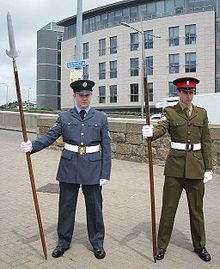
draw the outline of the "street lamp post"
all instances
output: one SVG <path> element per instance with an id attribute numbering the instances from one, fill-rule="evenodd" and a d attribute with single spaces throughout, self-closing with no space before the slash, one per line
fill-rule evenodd
<path id="1" fill-rule="evenodd" d="M 28 110 L 30 107 L 30 89 L 32 88 L 28 87 L 28 92 L 27 90 L 28 94 L 27 105 Z"/>
<path id="2" fill-rule="evenodd" d="M 6 106 L 8 106 L 8 84 L 6 83 L 0 83 L 0 85 L 2 85 L 6 86 L 6 101 L 5 99 L 6 103 Z"/>
<path id="3" fill-rule="evenodd" d="M 144 49 L 144 36 L 142 28 L 141 30 L 140 30 L 130 25 L 125 22 L 121 22 L 121 26 L 122 25 L 126 27 L 127 27 L 136 31 L 140 34 L 141 38 L 141 78 L 140 82 L 141 92 L 141 118 L 144 118 L 144 79 L 145 65 L 144 60 L 145 56 Z"/>
<path id="4" fill-rule="evenodd" d="M 125 22 L 121 22 L 121 26 L 122 25 L 126 27 L 127 27 L 136 31 L 140 34 L 141 38 L 141 78 L 140 82 L 141 92 L 141 118 L 144 118 L 144 80 L 145 78 L 147 82 L 147 72 L 145 64 L 145 58 L 144 33 L 142 25 L 142 22 L 141 25 L 141 30 L 138 29 Z M 160 38 L 160 36 L 156 35 L 151 35 L 156 38 Z M 148 87 L 148 85 L 145 86 Z"/>

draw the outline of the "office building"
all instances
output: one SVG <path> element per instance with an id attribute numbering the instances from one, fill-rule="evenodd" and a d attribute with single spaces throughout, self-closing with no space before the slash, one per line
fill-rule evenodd
<path id="1" fill-rule="evenodd" d="M 42 28 L 37 32 L 37 87 L 37 108 L 50 109 L 54 109 L 56 110 L 61 108 L 60 102 L 61 96 L 60 91 L 61 93 L 61 44 L 63 33 L 63 27 L 57 25 L 53 21 Z"/>
<path id="2" fill-rule="evenodd" d="M 151 111 L 155 110 L 156 103 L 167 97 L 175 95 L 175 88 L 172 83 L 174 79 L 184 76 L 196 77 L 201 81 L 198 87 L 198 93 L 220 92 L 220 26 L 219 19 L 220 1 L 209 0 L 205 1 L 191 0 L 137 1 L 125 0 L 83 12 L 82 59 L 86 61 L 86 66 L 83 71 L 84 78 L 94 80 L 96 84 L 93 93 L 92 105 L 98 109 L 109 110 L 140 110 L 144 105 L 142 75 L 142 63 L 144 63 L 147 74 L 149 96 Z M 64 37 L 62 43 L 61 78 L 61 108 L 66 109 L 72 107 L 72 92 L 69 86 L 69 78 L 70 70 L 65 67 L 65 63 L 74 60 L 75 54 L 74 47 L 76 43 L 76 15 L 58 22 L 57 24 L 64 27 Z M 126 27 L 120 23 L 124 21 L 131 27 Z"/>

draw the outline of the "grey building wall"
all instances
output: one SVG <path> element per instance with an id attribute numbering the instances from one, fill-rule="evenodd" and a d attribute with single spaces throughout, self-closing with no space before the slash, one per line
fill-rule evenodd
<path id="1" fill-rule="evenodd" d="M 37 107 L 47 109 L 60 109 L 60 104 L 61 74 L 61 44 L 63 33 L 63 27 L 55 25 L 57 24 L 52 22 L 41 28 L 37 33 L 37 94 Z"/>

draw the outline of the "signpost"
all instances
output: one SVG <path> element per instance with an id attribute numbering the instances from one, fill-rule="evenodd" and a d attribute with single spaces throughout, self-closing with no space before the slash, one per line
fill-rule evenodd
<path id="1" fill-rule="evenodd" d="M 82 68 L 86 66 L 86 61 L 82 60 L 80 61 L 76 61 L 66 62 L 65 65 L 66 68 Z"/>

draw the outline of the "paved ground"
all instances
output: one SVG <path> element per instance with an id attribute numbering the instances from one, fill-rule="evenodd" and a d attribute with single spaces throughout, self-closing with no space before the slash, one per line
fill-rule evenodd
<path id="1" fill-rule="evenodd" d="M 148 166 L 144 164 L 117 160 L 113 160 L 113 165 L 111 182 L 103 188 L 104 204 L 104 212 L 106 228 L 105 248 L 108 256 L 103 260 L 96 260 L 87 239 L 86 222 L 84 204 L 82 192 L 79 196 L 76 224 L 72 247 L 65 254 L 62 258 L 54 259 L 50 255 L 56 243 L 57 201 L 58 203 L 57 184 L 55 177 L 60 151 L 46 150 L 36 154 L 32 158 L 35 175 L 36 186 L 38 190 L 38 196 L 48 249 L 48 261 L 44 259 L 39 238 L 31 191 L 24 154 L 20 152 L 19 147 L 22 133 L 0 130 L 0 161 L 1 165 L 0 210 L 0 269 L 14 268 L 18 269 L 37 268 L 65 269 L 69 268 L 84 269 L 146 269 L 150 268 L 175 269 L 220 268 L 220 206 L 219 202 L 220 184 L 220 175 L 214 175 L 214 180 L 206 186 L 205 211 L 207 238 L 207 247 L 212 255 L 212 260 L 209 264 L 202 261 L 193 252 L 189 227 L 189 219 L 185 193 L 182 196 L 176 218 L 175 226 L 170 244 L 165 257 L 163 261 L 159 261 L 155 264 L 152 259 L 150 214 L 148 174 Z M 163 182 L 163 167 L 154 166 L 156 200 L 157 222 L 159 218 L 161 203 L 161 194 Z"/>

